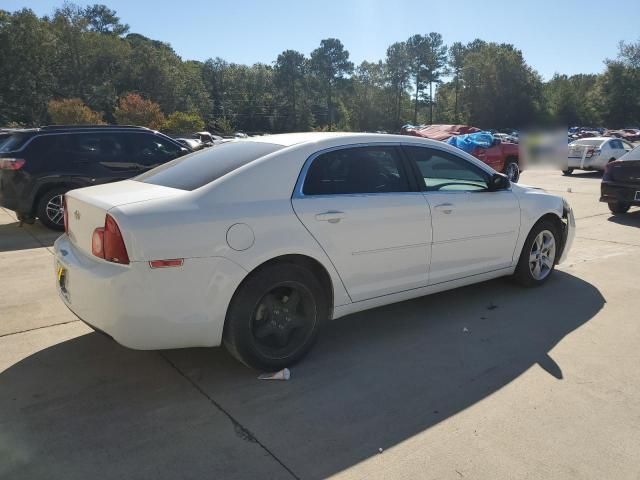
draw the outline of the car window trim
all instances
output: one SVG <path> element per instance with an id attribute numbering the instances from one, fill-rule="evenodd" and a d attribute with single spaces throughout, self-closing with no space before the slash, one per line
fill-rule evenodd
<path id="1" fill-rule="evenodd" d="M 335 146 L 320 150 L 310 155 L 306 160 L 299 175 L 292 194 L 292 199 L 310 198 L 334 197 L 338 196 L 343 197 L 356 197 L 386 195 L 399 195 L 414 194 L 419 192 L 419 190 L 415 190 L 410 179 L 412 175 L 410 171 L 407 170 L 403 153 L 400 148 L 402 142 L 366 142 Z M 401 173 L 405 175 L 409 187 L 409 191 L 401 192 L 381 192 L 359 193 L 337 193 L 313 195 L 305 195 L 303 192 L 304 183 L 311 165 L 316 158 L 326 153 L 340 150 L 356 148 L 366 148 L 369 147 L 393 147 L 400 163 Z"/>

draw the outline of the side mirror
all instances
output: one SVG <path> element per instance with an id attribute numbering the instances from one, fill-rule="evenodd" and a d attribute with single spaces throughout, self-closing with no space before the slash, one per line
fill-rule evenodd
<path id="1" fill-rule="evenodd" d="M 510 187 L 510 182 L 507 176 L 503 174 L 499 173 L 495 173 L 490 179 L 488 187 L 489 191 L 494 191 L 505 190 Z"/>

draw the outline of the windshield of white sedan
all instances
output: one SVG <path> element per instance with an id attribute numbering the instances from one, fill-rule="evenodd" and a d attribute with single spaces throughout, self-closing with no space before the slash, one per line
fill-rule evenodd
<path id="1" fill-rule="evenodd" d="M 134 178 L 134 180 L 167 187 L 185 190 L 195 190 L 251 162 L 283 148 L 282 145 L 258 142 L 240 141 L 231 142 L 208 148 L 174 160 L 147 172 Z"/>

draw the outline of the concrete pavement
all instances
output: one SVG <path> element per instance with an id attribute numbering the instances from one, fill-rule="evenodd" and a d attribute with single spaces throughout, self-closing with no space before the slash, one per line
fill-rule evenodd
<path id="1" fill-rule="evenodd" d="M 190 349 L 160 352 L 139 352 L 126 349 L 83 325 L 60 303 L 55 292 L 50 247 L 55 236 L 38 225 L 18 228 L 12 213 L 0 210 L 0 444 L 0 478 L 324 478 L 617 478 L 640 478 L 640 415 L 639 328 L 640 209 L 614 219 L 598 200 L 599 176 L 587 173 L 564 177 L 555 172 L 524 172 L 521 181 L 565 195 L 577 214 L 578 235 L 568 260 L 542 289 L 524 290 L 502 279 L 360 313 L 330 324 L 309 357 L 293 369 L 290 382 L 259 382 L 255 372 L 237 363 L 222 349 Z"/>

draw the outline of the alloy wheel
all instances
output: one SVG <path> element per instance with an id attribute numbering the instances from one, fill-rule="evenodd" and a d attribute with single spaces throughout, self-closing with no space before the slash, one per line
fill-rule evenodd
<path id="1" fill-rule="evenodd" d="M 46 206 L 46 214 L 49 220 L 53 223 L 57 225 L 62 225 L 64 217 L 64 212 L 63 195 L 60 194 L 55 196 L 50 199 Z"/>
<path id="2" fill-rule="evenodd" d="M 513 162 L 507 165 L 506 172 L 505 172 L 510 181 L 514 182 L 518 182 L 517 181 L 519 177 L 519 168 L 517 164 Z"/>
<path id="3" fill-rule="evenodd" d="M 536 237 L 532 245 L 529 260 L 529 266 L 532 277 L 536 280 L 540 281 L 547 277 L 553 268 L 556 254 L 556 244 L 554 235 L 548 230 L 542 230 Z"/>

